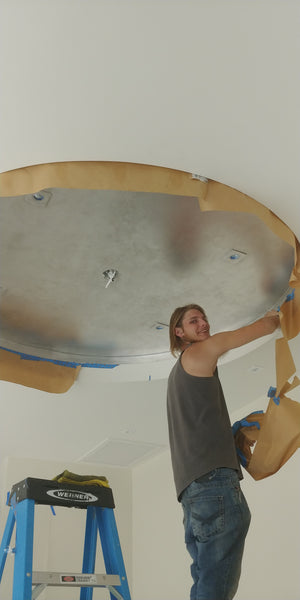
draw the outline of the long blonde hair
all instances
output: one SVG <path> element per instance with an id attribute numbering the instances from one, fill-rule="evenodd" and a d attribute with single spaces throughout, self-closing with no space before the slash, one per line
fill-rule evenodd
<path id="1" fill-rule="evenodd" d="M 200 311 L 207 321 L 206 313 L 203 308 L 196 304 L 189 304 L 184 306 L 176 308 L 173 312 L 170 319 L 169 328 L 170 350 L 172 354 L 175 358 L 181 350 L 182 346 L 182 341 L 180 337 L 175 334 L 175 327 L 182 327 L 182 321 L 184 316 L 187 311 L 194 309 Z"/>

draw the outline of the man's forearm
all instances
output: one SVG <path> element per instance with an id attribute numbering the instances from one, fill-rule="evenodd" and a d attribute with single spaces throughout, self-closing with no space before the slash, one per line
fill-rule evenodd
<path id="1" fill-rule="evenodd" d="M 221 356 L 223 353 L 246 344 L 259 338 L 273 333 L 280 324 L 279 314 L 274 310 L 268 312 L 265 316 L 259 319 L 253 323 L 233 331 L 219 333 L 212 336 L 209 342 L 217 356 Z"/>

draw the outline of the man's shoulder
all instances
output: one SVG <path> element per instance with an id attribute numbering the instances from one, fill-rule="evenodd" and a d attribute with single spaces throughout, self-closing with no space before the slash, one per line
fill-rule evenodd
<path id="1" fill-rule="evenodd" d="M 215 353 L 212 349 L 211 338 L 203 341 L 195 342 L 187 348 L 182 356 L 182 365 L 184 370 L 190 374 L 197 376 L 211 376 L 215 369 L 216 365 L 216 358 Z"/>

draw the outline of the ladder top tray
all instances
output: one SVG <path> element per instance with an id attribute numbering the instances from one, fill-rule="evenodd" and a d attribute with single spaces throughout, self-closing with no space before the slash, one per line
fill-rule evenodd
<path id="1" fill-rule="evenodd" d="M 85 508 L 89 506 L 98 506 L 106 508 L 114 508 L 115 506 L 111 488 L 94 485 L 86 485 L 59 483 L 57 481 L 29 477 L 13 485 L 10 494 L 8 502 L 9 505 L 20 502 L 26 499 L 33 499 L 37 504 L 41 504 L 70 507 Z"/>

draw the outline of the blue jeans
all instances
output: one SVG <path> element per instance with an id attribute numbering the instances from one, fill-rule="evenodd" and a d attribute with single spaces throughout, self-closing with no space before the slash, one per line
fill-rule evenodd
<path id="1" fill-rule="evenodd" d="M 251 516 L 247 503 L 240 487 L 238 476 L 235 470 L 224 468 L 218 468 L 191 483 L 184 491 L 181 498 L 184 514 L 185 540 L 187 549 L 193 560 L 191 572 L 194 583 L 191 589 L 190 600 L 232 600 L 237 590 L 241 571 L 241 567 L 245 538 L 249 527 Z"/>

